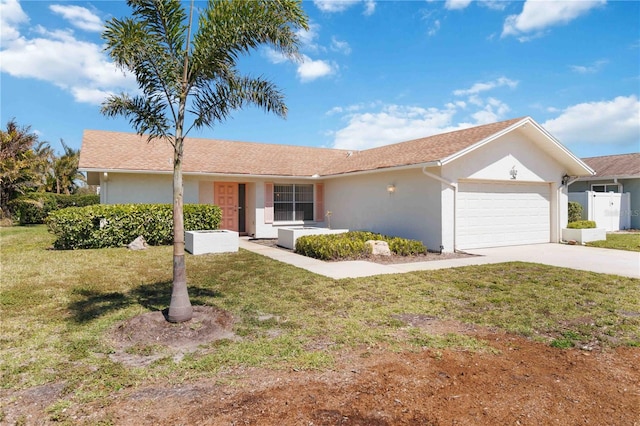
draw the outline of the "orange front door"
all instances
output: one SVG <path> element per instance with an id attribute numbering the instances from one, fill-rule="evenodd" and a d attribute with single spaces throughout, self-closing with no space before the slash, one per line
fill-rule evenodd
<path id="1" fill-rule="evenodd" d="M 238 183 L 220 182 L 215 182 L 214 187 L 214 194 L 215 204 L 221 208 L 222 212 L 222 219 L 220 225 L 220 229 L 225 229 L 234 231 L 238 231 Z"/>

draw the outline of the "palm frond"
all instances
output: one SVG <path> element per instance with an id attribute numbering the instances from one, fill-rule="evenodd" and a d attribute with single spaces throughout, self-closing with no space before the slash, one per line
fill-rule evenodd
<path id="1" fill-rule="evenodd" d="M 171 127 L 164 113 L 166 105 L 161 97 L 157 96 L 143 96 L 131 97 L 124 93 L 110 96 L 102 105 L 101 112 L 108 116 L 124 116 L 128 118 L 130 123 L 139 135 L 148 133 L 148 140 L 158 137 L 166 138 L 170 139 L 172 135 L 169 131 Z"/>

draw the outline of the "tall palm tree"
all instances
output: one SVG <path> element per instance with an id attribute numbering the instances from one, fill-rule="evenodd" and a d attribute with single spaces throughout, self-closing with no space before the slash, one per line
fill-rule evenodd
<path id="1" fill-rule="evenodd" d="M 215 123 L 224 121 L 233 111 L 248 105 L 255 105 L 283 117 L 288 113 L 282 93 L 273 83 L 263 78 L 241 75 L 237 66 L 237 59 L 261 46 L 267 46 L 291 58 L 299 58 L 297 30 L 308 29 L 308 21 L 299 0 L 209 0 L 204 8 L 199 11 L 198 22 L 192 37 L 193 0 L 188 17 L 179 0 L 127 0 L 134 16 L 122 19 L 110 19 L 102 35 L 106 42 L 106 50 L 117 65 L 135 75 L 141 93 L 133 96 L 124 93 L 111 96 L 102 104 L 102 112 L 109 116 L 125 115 L 139 135 L 146 133 L 148 140 L 164 139 L 174 147 L 173 172 L 173 284 L 168 320 L 172 322 L 183 322 L 192 318 L 192 308 L 187 291 L 184 246 L 183 198 L 182 166 L 185 136 L 194 128 L 212 127 Z M 188 114 L 190 125 L 184 122 Z"/>

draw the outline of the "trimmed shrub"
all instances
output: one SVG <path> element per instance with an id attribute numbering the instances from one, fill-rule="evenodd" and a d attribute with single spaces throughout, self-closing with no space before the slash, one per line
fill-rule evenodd
<path id="1" fill-rule="evenodd" d="M 46 218 L 50 212 L 69 207 L 82 207 L 90 205 L 99 204 L 99 195 L 93 194 L 78 195 L 76 194 L 71 195 L 47 193 L 30 193 L 17 198 L 10 203 L 10 207 L 12 211 L 17 217 L 20 225 L 39 224 L 44 224 Z"/>
<path id="2" fill-rule="evenodd" d="M 386 241 L 389 245 L 390 251 L 398 255 L 406 256 L 410 255 L 423 254 L 427 252 L 427 248 L 419 241 L 387 236 L 370 232 L 362 231 L 353 231 L 345 233 L 322 235 L 310 235 L 301 237 L 296 240 L 295 252 L 306 256 L 324 260 L 351 259 L 368 257 L 370 254 L 369 247 L 364 243 L 369 240 L 379 240 Z"/>
<path id="3" fill-rule="evenodd" d="M 47 219 L 48 228 L 57 238 L 53 245 L 55 249 L 83 249 L 125 246 L 141 234 L 150 245 L 167 245 L 173 242 L 173 229 L 172 204 L 127 204 L 125 205 L 95 205 L 79 208 L 69 208 L 52 212 Z M 221 219 L 221 211 L 218 206 L 189 204 L 184 206 L 184 231 L 210 229 L 218 229 Z"/>
<path id="4" fill-rule="evenodd" d="M 583 220 L 578 220 L 580 221 L 576 221 L 570 222 L 568 223 L 567 228 L 576 229 L 587 229 L 596 228 L 596 223 L 595 221 Z"/>
<path id="5" fill-rule="evenodd" d="M 583 207 L 580 203 L 573 201 L 572 201 L 568 203 L 568 222 L 574 222 L 582 220 Z"/>

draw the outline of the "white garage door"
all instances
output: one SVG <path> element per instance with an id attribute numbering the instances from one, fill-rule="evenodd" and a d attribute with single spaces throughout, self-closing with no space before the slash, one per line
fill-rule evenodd
<path id="1" fill-rule="evenodd" d="M 459 185 L 457 204 L 457 235 L 456 244 L 458 249 L 467 249 L 541 243 L 546 243 L 550 241 L 550 186 L 546 184 L 502 183 L 472 183 L 466 182 Z"/>

